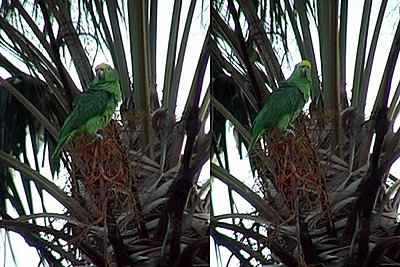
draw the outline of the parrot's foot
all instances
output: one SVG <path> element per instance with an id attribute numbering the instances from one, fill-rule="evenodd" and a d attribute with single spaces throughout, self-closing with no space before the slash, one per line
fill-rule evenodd
<path id="1" fill-rule="evenodd" d="M 98 138 L 98 140 L 102 140 L 105 138 L 100 134 L 96 133 L 95 136 L 96 141 Z"/>
<path id="2" fill-rule="evenodd" d="M 295 137 L 295 134 L 293 130 L 289 128 L 287 128 L 286 130 L 285 128 L 285 133 L 284 134 L 286 138 L 290 136 L 291 137 Z"/>

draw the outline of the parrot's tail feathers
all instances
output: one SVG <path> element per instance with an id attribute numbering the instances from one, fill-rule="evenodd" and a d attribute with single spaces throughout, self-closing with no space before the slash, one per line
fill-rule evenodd
<path id="1" fill-rule="evenodd" d="M 52 155 L 52 158 L 55 159 L 58 157 L 63 147 L 72 140 L 77 133 L 81 132 L 83 131 L 79 128 L 77 129 L 72 131 L 67 135 L 62 135 L 60 134 L 61 137 Z"/>
<path id="2" fill-rule="evenodd" d="M 62 147 L 60 144 L 60 142 L 56 147 L 52 154 L 52 159 L 56 159 L 58 157 Z"/>
<path id="3" fill-rule="evenodd" d="M 247 155 L 249 156 L 249 155 L 253 148 L 255 144 L 259 138 L 254 138 L 256 139 L 252 139 L 250 144 L 247 150 L 248 151 Z"/>
<path id="4" fill-rule="evenodd" d="M 52 159 L 56 159 L 58 158 L 60 153 L 66 142 L 67 138 L 62 139 L 64 140 L 59 140 L 59 141 L 54 151 L 53 150 Z"/>

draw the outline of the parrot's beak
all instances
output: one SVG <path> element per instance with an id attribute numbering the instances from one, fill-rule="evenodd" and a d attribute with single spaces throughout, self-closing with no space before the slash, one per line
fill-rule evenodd
<path id="1" fill-rule="evenodd" d="M 300 67 L 300 76 L 303 77 L 307 77 L 310 71 L 310 68 L 307 66 L 302 66 L 304 67 Z"/>
<path id="2" fill-rule="evenodd" d="M 106 72 L 111 69 L 111 65 L 110 67 L 109 65 L 105 63 L 100 63 L 102 64 L 97 65 L 95 69 L 96 76 L 99 80 L 103 80 L 107 77 L 104 76 L 106 76 Z"/>
<path id="3" fill-rule="evenodd" d="M 100 69 L 96 69 L 96 76 L 97 76 L 99 80 L 103 80 L 105 77 L 105 71 L 103 69 L 99 68 Z"/>

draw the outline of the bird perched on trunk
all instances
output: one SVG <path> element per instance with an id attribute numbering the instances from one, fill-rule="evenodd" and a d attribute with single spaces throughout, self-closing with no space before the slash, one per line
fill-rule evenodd
<path id="1" fill-rule="evenodd" d="M 276 128 L 282 132 L 285 131 L 286 127 L 297 117 L 304 106 L 308 101 L 310 96 L 311 74 L 311 63 L 307 60 L 303 60 L 295 66 L 295 68 L 291 76 L 285 81 L 279 83 L 279 88 L 274 91 L 267 99 L 263 107 L 254 120 L 252 125 L 250 134 L 251 138 L 251 142 L 248 151 L 250 152 L 255 144 L 262 136 L 265 130 L 271 130 Z"/>
<path id="2" fill-rule="evenodd" d="M 72 111 L 65 120 L 59 135 L 58 143 L 52 155 L 55 159 L 59 154 L 61 150 L 76 134 L 86 132 L 91 135 L 96 135 L 96 132 L 107 125 L 111 119 L 112 115 L 115 111 L 118 103 L 122 98 L 120 89 L 118 72 L 105 63 L 98 65 L 95 69 L 96 75 L 86 91 L 82 92 L 74 101 Z"/>

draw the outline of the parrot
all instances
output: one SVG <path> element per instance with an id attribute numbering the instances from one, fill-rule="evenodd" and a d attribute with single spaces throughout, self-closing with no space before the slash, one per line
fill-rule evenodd
<path id="1" fill-rule="evenodd" d="M 307 60 L 303 60 L 295 66 L 294 71 L 288 79 L 279 83 L 279 87 L 274 92 L 270 94 L 261 110 L 257 115 L 252 124 L 250 132 L 251 141 L 248 150 L 249 153 L 255 144 L 262 136 L 266 130 L 272 130 L 276 128 L 280 131 L 283 132 L 290 123 L 295 120 L 304 106 L 308 101 L 310 97 L 311 75 L 311 63 Z"/>
<path id="2" fill-rule="evenodd" d="M 53 159 L 57 157 L 64 146 L 68 143 L 79 133 L 86 132 L 91 135 L 96 136 L 98 130 L 106 126 L 109 122 L 116 109 L 117 105 L 122 99 L 122 95 L 119 83 L 119 76 L 117 71 L 107 64 L 103 63 L 96 66 L 95 69 L 96 76 L 89 85 L 87 90 L 78 95 L 73 102 L 71 112 L 65 120 L 61 129 L 58 140 L 58 143 L 52 155 Z"/>

